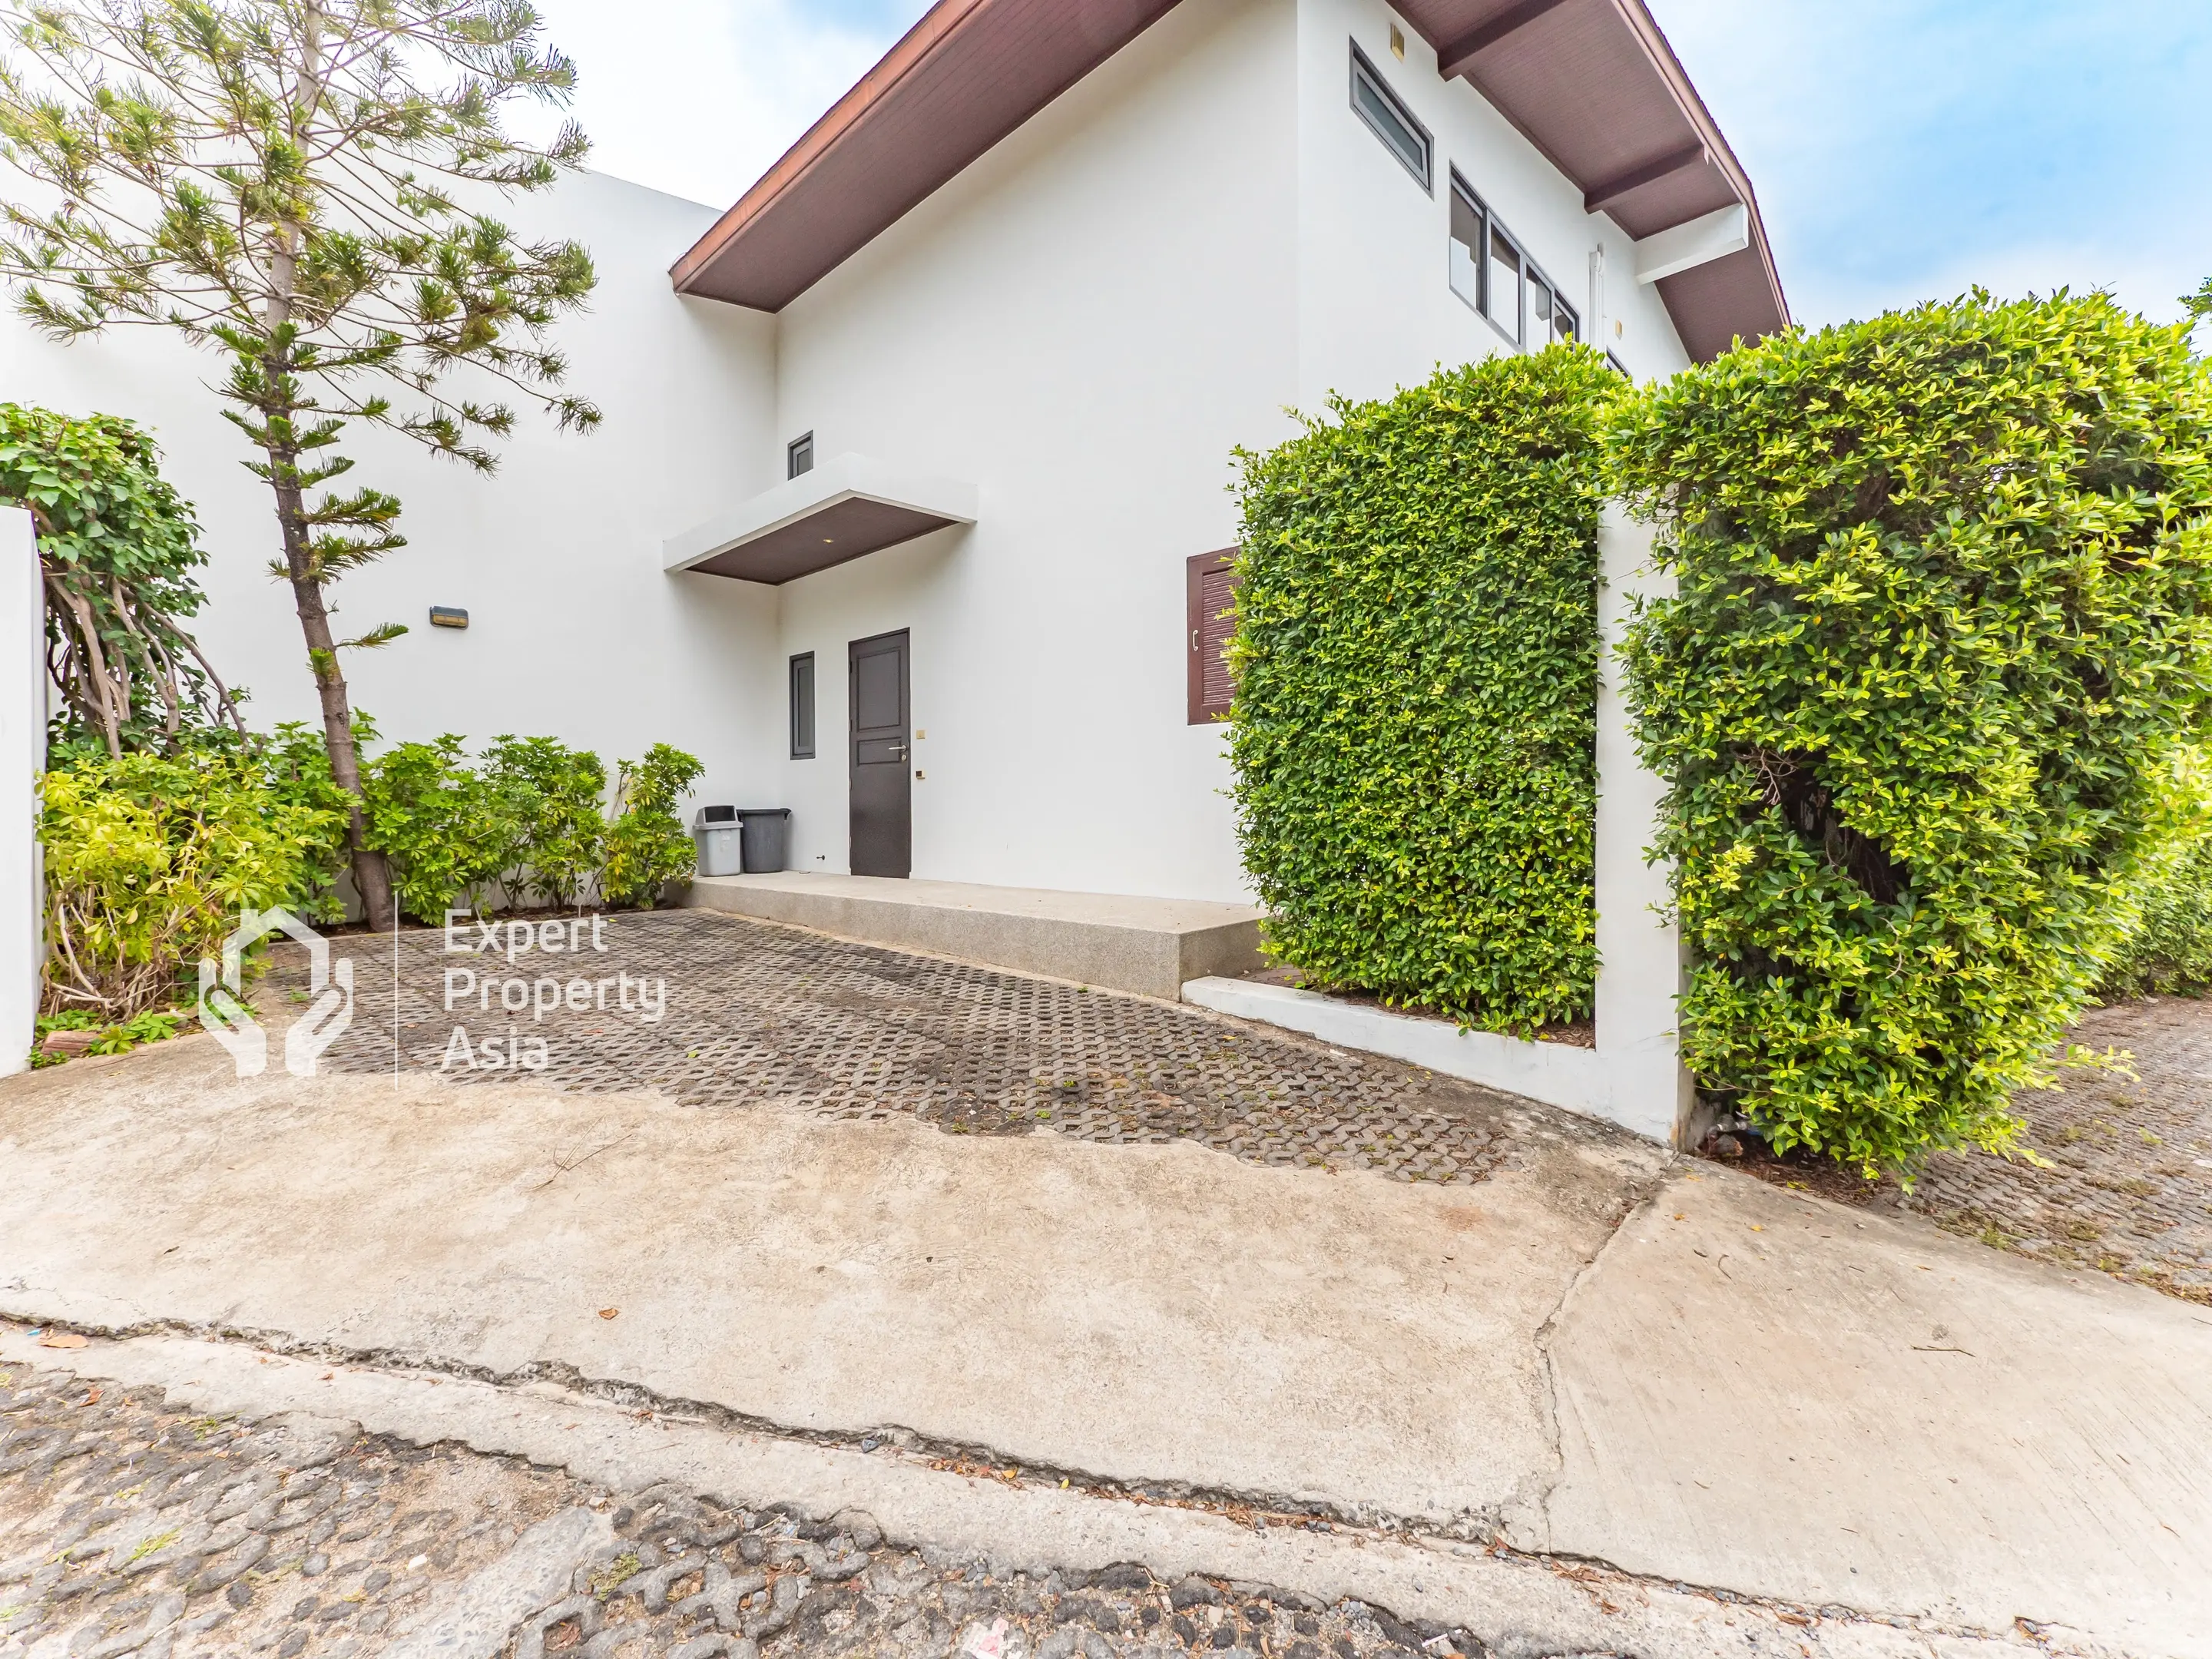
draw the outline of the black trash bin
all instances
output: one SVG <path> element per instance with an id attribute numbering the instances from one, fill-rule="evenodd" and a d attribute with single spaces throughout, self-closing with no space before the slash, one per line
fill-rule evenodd
<path id="1" fill-rule="evenodd" d="M 769 809 L 738 809 L 737 815 L 741 827 L 740 847 L 741 863 L 743 873 L 761 873 L 780 872 L 787 868 L 789 808 Z"/>

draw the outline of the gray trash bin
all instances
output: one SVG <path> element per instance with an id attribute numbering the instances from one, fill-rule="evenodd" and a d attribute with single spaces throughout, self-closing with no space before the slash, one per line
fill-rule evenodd
<path id="1" fill-rule="evenodd" d="M 716 876 L 739 873 L 742 866 L 741 827 L 735 807 L 727 805 L 702 806 L 695 816 L 694 830 L 697 874 Z"/>
<path id="2" fill-rule="evenodd" d="M 779 872 L 787 867 L 789 809 L 738 809 L 737 815 L 742 825 L 741 852 L 743 873 Z"/>

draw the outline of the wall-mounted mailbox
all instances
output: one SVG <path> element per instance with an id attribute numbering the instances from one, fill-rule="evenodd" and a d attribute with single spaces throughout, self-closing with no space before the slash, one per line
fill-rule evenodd
<path id="1" fill-rule="evenodd" d="M 464 629 L 469 628 L 469 614 L 466 609 L 434 605 L 429 608 L 429 620 L 432 626 Z"/>

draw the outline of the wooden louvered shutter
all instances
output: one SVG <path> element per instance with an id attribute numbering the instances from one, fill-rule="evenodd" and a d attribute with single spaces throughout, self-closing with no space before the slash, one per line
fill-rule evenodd
<path id="1" fill-rule="evenodd" d="M 1191 556 L 1187 562 L 1188 724 L 1208 724 L 1228 716 L 1234 687 L 1223 651 L 1234 628 L 1234 549 Z"/>

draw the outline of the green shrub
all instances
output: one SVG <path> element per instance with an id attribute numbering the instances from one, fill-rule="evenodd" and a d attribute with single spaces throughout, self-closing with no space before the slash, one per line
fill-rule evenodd
<path id="1" fill-rule="evenodd" d="M 653 745 L 639 763 L 622 762 L 616 788 L 616 815 L 606 832 L 601 882 L 604 895 L 609 903 L 653 908 L 671 884 L 690 874 L 695 867 L 695 845 L 677 812 L 677 804 L 704 770 L 697 759 L 665 744 Z"/>
<path id="2" fill-rule="evenodd" d="M 1308 420 L 1304 433 L 1265 454 L 1243 454 L 1231 755 L 1244 862 L 1271 915 L 1269 950 L 1317 981 L 1514 1030 L 1588 1013 L 1595 982 L 1594 839 L 1601 410 L 1621 384 L 1595 351 L 1556 348 L 1450 370 L 1384 403 L 1333 403 L 1334 424 Z"/>
<path id="3" fill-rule="evenodd" d="M 144 1043 L 168 1040 L 175 1036 L 189 1017 L 184 1010 L 149 1011 L 122 1023 L 106 1023 L 87 1008 L 73 1007 L 54 1014 L 40 1014 L 34 1020 L 33 1044 L 30 1058 L 33 1070 L 66 1062 L 69 1054 L 46 1049 L 44 1041 L 51 1032 L 87 1030 L 96 1033 L 81 1051 L 89 1055 L 102 1056 L 126 1054 Z"/>
<path id="4" fill-rule="evenodd" d="M 447 912 L 465 899 L 469 908 L 481 908 L 485 892 L 519 858 L 524 842 L 526 803 L 477 771 L 465 758 L 462 738 L 448 732 L 433 743 L 398 743 L 368 763 L 363 776 L 367 844 L 386 855 L 398 903 L 404 913 L 425 924 L 441 924 Z"/>
<path id="5" fill-rule="evenodd" d="M 386 854 L 402 910 L 418 921 L 436 925 L 454 907 L 486 910 L 496 884 L 510 899 L 535 896 L 564 908 L 586 899 L 596 883 L 609 904 L 652 906 L 672 881 L 692 868 L 691 841 L 675 811 L 677 802 L 703 770 L 697 760 L 665 744 L 653 745 L 642 762 L 622 767 L 611 823 L 603 815 L 605 766 L 594 754 L 566 747 L 552 738 L 497 738 L 479 767 L 467 757 L 462 738 L 448 733 L 432 744 L 400 743 L 378 757 L 366 768 L 365 792 L 369 845 Z"/>
<path id="6" fill-rule="evenodd" d="M 22 505 L 33 515 L 46 597 L 46 626 L 52 676 L 62 696 L 50 731 L 54 742 L 90 741 L 112 755 L 125 749 L 173 748 L 225 721 L 242 738 L 234 703 L 181 624 L 204 600 L 192 574 L 206 562 L 190 507 L 159 474 L 157 446 L 131 422 L 101 414 L 79 420 L 43 409 L 0 403 L 0 501 Z"/>
<path id="7" fill-rule="evenodd" d="M 518 868 L 507 884 L 517 893 L 535 896 L 560 908 L 572 906 L 599 870 L 605 826 L 602 815 L 607 781 L 604 763 L 592 752 L 570 749 L 550 737 L 520 738 L 503 735 L 495 739 L 486 757 L 487 786 L 507 802 L 516 818 Z"/>
<path id="8" fill-rule="evenodd" d="M 1632 698 L 1646 762 L 1673 782 L 1657 852 L 1675 859 L 1680 919 L 1695 957 L 1683 1011 L 1684 1054 L 1709 1096 L 1744 1113 L 1781 1147 L 1805 1145 L 1871 1170 L 1964 1141 L 2001 1152 L 2013 1144 L 2012 1092 L 2049 1081 L 2048 1061 L 2116 947 L 2144 860 L 2174 830 L 2167 766 L 2203 715 L 2212 591 L 2212 381 L 2179 328 L 2151 325 L 2099 295 L 1998 305 L 1979 295 L 1735 350 L 1625 405 L 1611 444 L 1623 489 L 1662 525 L 1660 562 L 1679 577 L 1679 596 L 1653 603 L 1631 631 Z"/>
<path id="9" fill-rule="evenodd" d="M 128 1026 L 138 1015 L 167 1006 L 179 992 L 179 975 L 204 956 L 217 956 L 241 908 L 281 905 L 310 915 L 323 911 L 345 851 L 345 800 L 323 772 L 279 773 L 298 764 L 296 733 L 291 750 L 278 744 L 279 757 L 202 750 L 173 756 L 80 754 L 44 775 L 41 821 L 49 949 L 42 1005 L 50 1014 L 72 1009 L 96 1011 L 99 1024 Z"/>
<path id="10" fill-rule="evenodd" d="M 2192 746 L 2180 754 L 2174 782 L 2183 818 L 2173 835 L 2147 861 L 2132 893 L 2136 912 L 2098 986 L 2097 995 L 2105 1001 L 2148 994 L 2191 994 L 2212 984 L 2212 757 Z"/>

